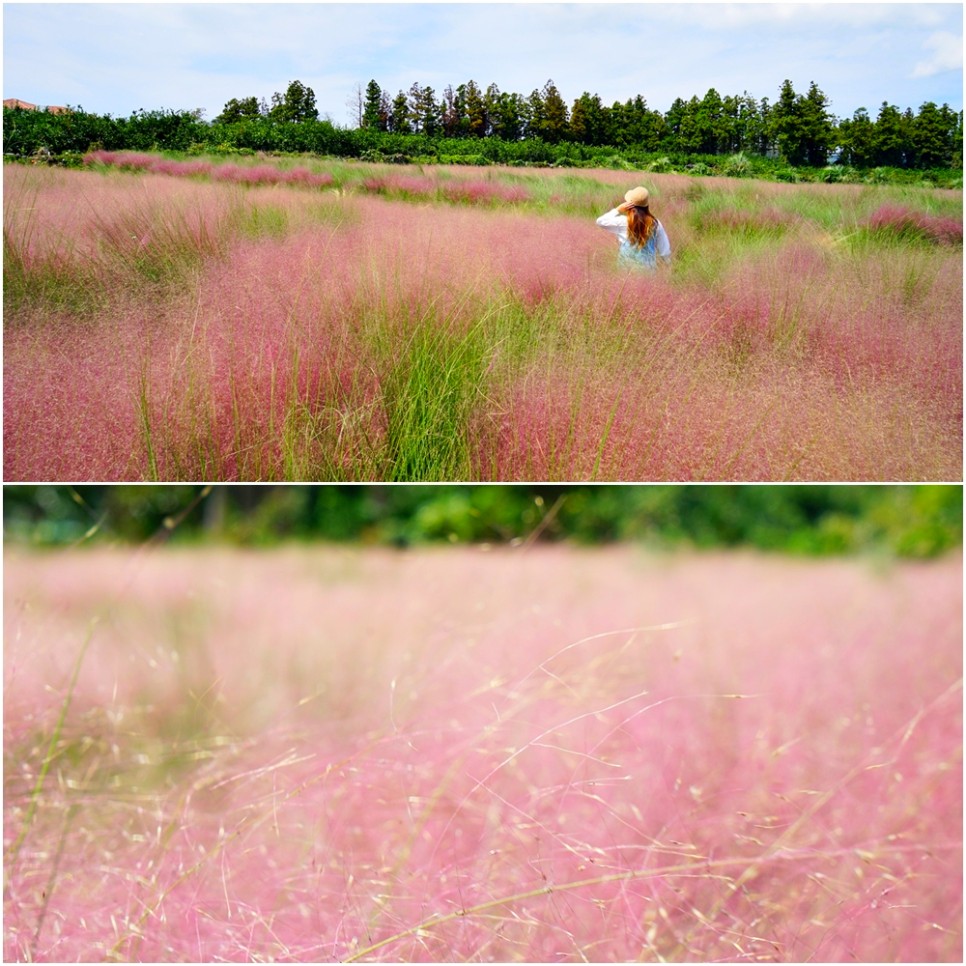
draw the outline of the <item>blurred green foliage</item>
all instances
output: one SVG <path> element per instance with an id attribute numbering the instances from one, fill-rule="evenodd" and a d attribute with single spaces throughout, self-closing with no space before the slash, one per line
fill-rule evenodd
<path id="1" fill-rule="evenodd" d="M 269 545 L 285 540 L 355 541 L 375 545 L 407 546 L 437 542 L 513 542 L 562 539 L 584 545 L 636 539 L 660 547 L 693 546 L 701 548 L 745 546 L 801 554 L 837 554 L 875 551 L 910 558 L 928 558 L 962 545 L 963 488 L 950 485 L 564 485 L 231 485 L 207 487 L 183 485 L 4 486 L 4 540 L 47 546 L 106 540 L 134 542 L 165 538 L 182 542 L 213 540 L 248 545 Z"/>

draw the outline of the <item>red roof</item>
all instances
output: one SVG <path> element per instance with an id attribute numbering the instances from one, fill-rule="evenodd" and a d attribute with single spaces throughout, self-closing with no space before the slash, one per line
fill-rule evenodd
<path id="1" fill-rule="evenodd" d="M 20 100 L 16 98 L 10 98 L 3 101 L 3 107 L 12 109 L 17 108 L 27 110 L 40 110 L 38 105 Z M 62 106 L 48 106 L 44 109 L 49 113 L 60 114 L 69 112 L 69 108 Z"/>

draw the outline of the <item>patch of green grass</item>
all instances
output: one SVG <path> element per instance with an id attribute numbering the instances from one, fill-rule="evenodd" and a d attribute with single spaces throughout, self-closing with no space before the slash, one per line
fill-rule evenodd
<path id="1" fill-rule="evenodd" d="M 471 469 L 471 455 L 467 430 L 469 418 L 482 389 L 485 362 L 484 345 L 477 328 L 456 336 L 431 323 L 419 326 L 394 356 L 391 366 L 381 379 L 382 401 L 386 422 L 386 438 L 382 478 L 388 481 L 440 481 L 468 479 Z"/>
<path id="2" fill-rule="evenodd" d="M 4 325 L 15 324 L 27 316 L 37 322 L 47 316 L 67 314 L 79 317 L 91 317 L 106 305 L 107 297 L 104 285 L 89 268 L 77 257 L 74 240 L 59 234 L 42 243 L 37 239 L 36 190 L 32 192 L 15 192 L 4 206 L 3 245 L 3 295 Z"/>
<path id="3" fill-rule="evenodd" d="M 849 212 L 854 205 L 838 190 L 832 191 L 821 188 L 804 187 L 796 191 L 775 195 L 774 205 L 781 210 L 797 216 L 826 230 L 835 230 L 851 226 L 854 222 L 854 216 Z"/>
<path id="4" fill-rule="evenodd" d="M 223 256 L 227 251 L 234 219 L 228 208 L 218 213 L 210 225 L 202 212 L 191 212 L 185 207 L 169 206 L 163 209 L 147 207 L 128 209 L 115 218 L 99 217 L 96 222 L 98 255 L 109 269 L 113 279 L 141 293 L 146 285 L 168 291 L 174 288 L 183 288 L 207 258 Z"/>
<path id="5" fill-rule="evenodd" d="M 33 322 L 39 322 L 48 317 L 65 315 L 80 319 L 93 318 L 109 303 L 109 297 L 105 285 L 84 266 L 72 258 L 67 251 L 53 252 L 45 255 L 31 256 L 19 239 L 5 228 L 3 239 L 3 308 L 5 325 L 18 324 L 28 318 Z"/>
<path id="6" fill-rule="evenodd" d="M 241 213 L 238 227 L 241 235 L 252 238 L 283 238 L 289 228 L 289 216 L 285 209 L 278 206 L 254 204 Z"/>

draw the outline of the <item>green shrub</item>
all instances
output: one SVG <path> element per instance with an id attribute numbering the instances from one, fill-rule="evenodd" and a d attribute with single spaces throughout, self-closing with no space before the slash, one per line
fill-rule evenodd
<path id="1" fill-rule="evenodd" d="M 743 177 L 748 176 L 751 172 L 751 165 L 749 160 L 743 152 L 739 152 L 728 157 L 722 167 L 722 173 L 727 176 L 732 177 Z"/>

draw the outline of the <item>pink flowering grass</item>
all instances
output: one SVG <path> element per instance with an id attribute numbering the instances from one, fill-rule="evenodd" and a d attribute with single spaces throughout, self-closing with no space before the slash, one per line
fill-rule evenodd
<path id="1" fill-rule="evenodd" d="M 940 245 L 962 245 L 963 233 L 962 219 L 919 213 L 903 207 L 885 205 L 875 210 L 865 223 L 871 232 L 926 239 Z"/>
<path id="2" fill-rule="evenodd" d="M 880 201 L 919 202 L 924 217 L 951 218 L 953 192 L 903 193 L 845 185 L 797 186 L 655 175 L 655 209 L 667 225 L 675 251 L 671 271 L 644 276 L 619 272 L 614 241 L 594 226 L 592 215 L 614 202 L 613 173 L 474 171 L 453 177 L 364 165 L 337 190 L 308 196 L 290 184 L 268 184 L 267 165 L 247 169 L 259 184 L 116 173 L 7 168 L 5 220 L 5 479 L 400 480 L 959 480 L 962 466 L 962 247 L 863 229 Z M 447 191 L 483 185 L 482 204 L 450 202 Z M 723 212 L 743 225 L 713 222 Z M 520 188 L 530 200 L 505 201 Z"/>
<path id="3" fill-rule="evenodd" d="M 443 189 L 444 196 L 449 200 L 467 204 L 482 205 L 498 203 L 519 204 L 529 199 L 529 193 L 522 186 L 503 186 L 485 182 L 462 181 L 448 184 Z"/>
<path id="4" fill-rule="evenodd" d="M 904 476 L 904 460 L 913 453 L 923 478 L 939 478 L 952 469 L 945 455 L 956 439 L 946 433 L 942 412 L 926 420 L 920 412 L 913 418 L 914 400 L 904 406 L 900 386 L 884 384 L 864 398 L 842 392 L 835 382 L 817 371 L 800 371 L 769 360 L 741 361 L 739 374 L 714 356 L 688 355 L 666 341 L 639 342 L 621 361 L 549 353 L 493 399 L 493 408 L 475 423 L 481 478 L 551 480 L 669 479 L 691 481 L 746 481 L 788 479 L 890 479 Z M 667 368 L 654 361 L 654 353 L 671 353 L 677 364 Z M 622 378 L 628 364 L 637 366 L 633 382 Z"/>
<path id="5" fill-rule="evenodd" d="M 580 551 L 536 546 L 526 550 L 458 549 L 401 553 L 303 547 L 264 551 L 80 549 L 40 555 L 7 547 L 4 571 L 4 958 L 8 961 L 174 960 L 403 961 L 758 961 L 962 962 L 962 559 L 885 567 L 859 561 L 800 562 L 742 554 L 652 556 L 631 548 Z"/>
<path id="6" fill-rule="evenodd" d="M 438 185 L 435 179 L 424 177 L 416 177 L 409 175 L 391 175 L 387 176 L 370 177 L 360 183 L 363 190 L 371 194 L 414 199 L 422 199 L 435 198 L 438 191 Z"/>
<path id="7" fill-rule="evenodd" d="M 331 186 L 335 180 L 330 174 L 313 172 L 303 167 L 287 169 L 268 164 L 253 165 L 219 164 L 202 160 L 178 161 L 155 155 L 130 152 L 112 152 L 101 150 L 88 153 L 84 158 L 85 163 L 124 170 L 145 171 L 157 174 L 178 177 L 207 177 L 216 181 L 258 186 L 281 184 L 292 184 L 304 187 L 321 188 Z"/>

